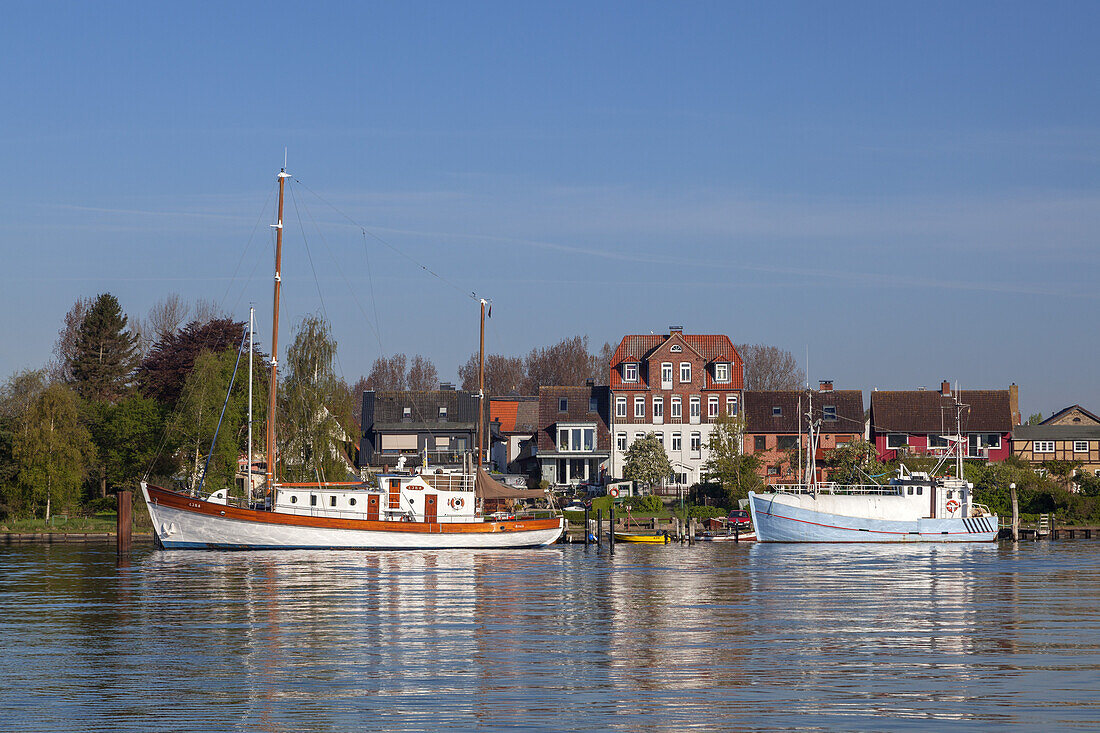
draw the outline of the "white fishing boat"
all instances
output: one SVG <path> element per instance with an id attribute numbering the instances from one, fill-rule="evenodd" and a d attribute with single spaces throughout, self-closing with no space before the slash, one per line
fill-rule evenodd
<path id="1" fill-rule="evenodd" d="M 999 518 L 986 507 L 973 501 L 973 485 L 963 480 L 961 431 L 950 439 L 951 448 L 931 472 L 908 472 L 903 464 L 896 475 L 884 485 L 870 483 L 862 485 L 821 482 L 816 480 L 814 426 L 811 420 L 807 446 L 809 483 L 770 486 L 770 492 L 749 492 L 749 506 L 758 542 L 992 542 L 999 533 Z M 957 459 L 955 477 L 936 477 L 935 473 L 954 452 Z M 955 400 L 959 414 L 963 407 Z"/>
<path id="2" fill-rule="evenodd" d="M 281 483 L 276 478 L 275 423 L 282 243 L 284 188 L 288 175 L 284 169 L 278 175 L 279 194 L 276 233 L 272 351 L 267 427 L 265 483 L 258 496 L 252 496 L 250 476 L 244 496 L 233 500 L 224 488 L 204 495 L 170 490 L 142 482 L 141 486 L 159 545 L 164 548 L 199 549 L 286 549 L 309 548 L 382 549 L 509 548 L 541 547 L 555 543 L 565 531 L 566 521 L 560 512 L 549 509 L 516 513 L 501 521 L 482 515 L 485 500 L 515 498 L 546 498 L 544 491 L 514 489 L 492 479 L 481 467 L 484 450 L 484 398 L 480 402 L 476 470 L 459 473 L 413 473 L 400 470 L 378 476 L 377 483 Z M 483 356 L 485 301 L 481 300 Z M 251 420 L 249 416 L 249 471 L 251 467 Z"/>

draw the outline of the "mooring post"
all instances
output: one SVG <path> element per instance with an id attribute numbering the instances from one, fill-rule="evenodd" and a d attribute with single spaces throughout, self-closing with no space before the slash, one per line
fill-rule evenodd
<path id="1" fill-rule="evenodd" d="M 1011 538 L 1013 542 L 1019 542 L 1019 515 L 1017 493 L 1017 488 L 1014 482 L 1010 484 L 1010 495 L 1012 510 Z"/>
<path id="2" fill-rule="evenodd" d="M 694 544 L 695 539 L 696 527 L 696 518 L 694 517 L 689 518 L 688 533 L 688 541 L 689 545 Z"/>
<path id="3" fill-rule="evenodd" d="M 121 490 L 116 493 L 117 507 L 116 546 L 117 555 L 129 555 L 131 548 L 131 520 L 132 504 L 131 491 Z"/>
<path id="4" fill-rule="evenodd" d="M 614 504 L 612 503 L 609 510 L 609 523 L 610 527 L 609 542 L 609 548 L 613 554 L 615 546 L 615 517 Z"/>
<path id="5" fill-rule="evenodd" d="M 602 509 L 598 508 L 596 512 L 596 544 L 598 548 L 601 545 L 602 539 Z"/>
<path id="6" fill-rule="evenodd" d="M 590 528 L 590 509 L 586 504 L 584 511 L 584 544 L 587 549 L 590 543 L 591 526 Z"/>

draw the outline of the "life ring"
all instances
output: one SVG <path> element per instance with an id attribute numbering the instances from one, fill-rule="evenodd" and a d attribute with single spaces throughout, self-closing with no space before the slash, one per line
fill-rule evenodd
<path id="1" fill-rule="evenodd" d="M 451 508 L 456 510 L 461 508 L 464 504 L 463 498 L 459 497 L 453 497 L 449 499 L 448 503 Z"/>
<path id="2" fill-rule="evenodd" d="M 953 513 L 959 509 L 960 504 L 957 500 L 951 499 L 946 503 L 946 507 L 949 512 Z"/>
<path id="3" fill-rule="evenodd" d="M 608 495 L 616 499 L 619 495 L 619 490 L 616 488 L 610 488 L 608 491 Z"/>

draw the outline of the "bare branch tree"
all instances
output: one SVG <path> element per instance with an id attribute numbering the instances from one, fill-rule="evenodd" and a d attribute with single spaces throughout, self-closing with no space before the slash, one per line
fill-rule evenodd
<path id="1" fill-rule="evenodd" d="M 485 361 L 485 377 L 486 393 L 492 395 L 504 395 L 519 392 L 523 386 L 526 378 L 523 357 L 511 357 L 498 354 L 488 354 Z M 458 371 L 459 377 L 462 381 L 462 390 L 478 391 L 478 354 L 474 353 Z"/>
<path id="2" fill-rule="evenodd" d="M 439 384 L 438 371 L 431 360 L 418 354 L 414 356 L 408 370 L 406 378 L 408 389 L 416 391 L 426 391 L 438 389 Z"/>
<path id="3" fill-rule="evenodd" d="M 213 300 L 200 298 L 195 302 L 192 321 L 197 321 L 203 323 L 220 319 L 228 318 L 228 314 Z"/>
<path id="4" fill-rule="evenodd" d="M 805 372 L 790 352 L 774 346 L 759 344 L 740 344 L 735 347 L 742 357 L 743 365 L 744 388 L 752 390 L 789 390 L 801 388 L 805 382 Z"/>
<path id="5" fill-rule="evenodd" d="M 64 317 L 64 324 L 58 332 L 58 338 L 53 348 L 52 357 L 46 368 L 48 374 L 51 380 L 60 381 L 68 383 L 72 381 L 72 363 L 77 351 L 78 335 L 85 316 L 92 305 L 94 300 L 90 297 L 79 297 Z"/>
<path id="6" fill-rule="evenodd" d="M 170 293 L 163 299 L 152 306 L 148 313 L 145 325 L 151 333 L 151 337 L 156 341 L 164 341 L 168 336 L 177 334 L 185 320 L 190 309 L 182 300 L 178 293 Z"/>
<path id="7" fill-rule="evenodd" d="M 404 390 L 408 388 L 407 371 L 406 372 L 407 358 L 404 354 L 396 354 L 390 357 L 380 357 L 376 359 L 369 374 L 366 379 L 367 389 L 380 390 Z"/>

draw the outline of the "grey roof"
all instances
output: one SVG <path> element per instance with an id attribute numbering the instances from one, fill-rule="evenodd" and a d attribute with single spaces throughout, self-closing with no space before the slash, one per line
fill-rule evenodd
<path id="1" fill-rule="evenodd" d="M 1012 431 L 1012 440 L 1100 440 L 1100 425 L 1082 424 L 1084 425 L 1025 425 L 1015 426 Z"/>

